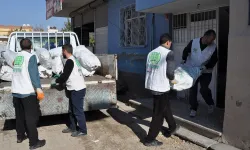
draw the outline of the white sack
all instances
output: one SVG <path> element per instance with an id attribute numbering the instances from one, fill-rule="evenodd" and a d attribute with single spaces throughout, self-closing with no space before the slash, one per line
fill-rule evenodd
<path id="1" fill-rule="evenodd" d="M 12 79 L 13 69 L 9 66 L 2 66 L 0 72 L 0 79 L 6 81 L 12 81 Z"/>
<path id="2" fill-rule="evenodd" d="M 1 55 L 2 55 L 2 56 L 5 60 L 8 65 L 12 68 L 13 68 L 13 63 L 17 55 L 17 53 L 10 50 L 5 50 L 7 51 L 3 51 Z"/>
<path id="3" fill-rule="evenodd" d="M 62 47 L 59 47 L 49 50 L 50 55 L 52 58 L 57 57 L 62 55 Z"/>
<path id="4" fill-rule="evenodd" d="M 77 46 L 74 51 L 74 55 L 79 61 L 83 68 L 84 68 L 89 71 L 93 71 L 97 69 L 97 68 L 101 66 L 101 63 L 97 56 L 96 56 L 84 46 L 82 45 L 78 46 Z"/>
<path id="5" fill-rule="evenodd" d="M 39 67 L 38 65 L 38 69 L 40 78 L 51 78 L 52 76 L 52 70 L 47 69 L 44 67 L 40 65 Z"/>
<path id="6" fill-rule="evenodd" d="M 173 85 L 173 89 L 179 91 L 185 90 L 191 88 L 196 81 L 197 79 L 201 74 L 201 68 L 199 67 L 190 67 L 183 65 L 179 66 L 175 71 L 175 81 L 176 79 L 178 83 Z"/>
<path id="7" fill-rule="evenodd" d="M 63 70 L 63 64 L 61 59 L 59 55 L 58 57 L 53 58 L 52 61 L 52 72 L 56 74 L 60 74 Z"/>
<path id="8" fill-rule="evenodd" d="M 95 72 L 96 71 L 91 71 L 91 72 L 82 67 L 81 66 L 82 75 L 86 77 L 91 76 L 93 76 Z"/>
<path id="9" fill-rule="evenodd" d="M 44 67 L 48 69 L 51 69 L 52 65 L 51 63 L 52 63 L 51 57 L 49 52 L 48 50 L 43 48 L 38 48 L 40 49 L 36 49 L 36 55 L 38 56 L 40 64 Z"/>
<path id="10" fill-rule="evenodd" d="M 81 66 L 81 71 L 83 76 L 88 77 L 89 76 L 93 76 L 95 72 L 96 71 L 89 71 L 82 67 Z M 63 63 L 64 66 L 67 60 L 66 58 L 65 60 L 61 54 L 61 59 Z"/>

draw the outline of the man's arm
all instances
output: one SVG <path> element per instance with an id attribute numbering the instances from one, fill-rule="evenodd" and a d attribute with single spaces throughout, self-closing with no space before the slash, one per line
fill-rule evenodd
<path id="1" fill-rule="evenodd" d="M 65 83 L 68 79 L 74 67 L 74 63 L 73 60 L 69 59 L 68 59 L 65 64 L 63 71 L 63 72 L 60 76 L 60 77 L 56 79 L 56 83 L 60 83 L 61 84 Z"/>
<path id="2" fill-rule="evenodd" d="M 208 62 L 205 66 L 207 69 L 211 69 L 214 68 L 214 67 L 216 64 L 218 60 L 217 53 L 217 47 L 214 52 Z"/>
<path id="3" fill-rule="evenodd" d="M 191 40 L 188 45 L 184 48 L 182 58 L 183 61 L 186 62 L 188 55 L 191 53 L 192 45 L 193 40 Z"/>
<path id="4" fill-rule="evenodd" d="M 41 88 L 40 77 L 38 69 L 37 60 L 36 56 L 34 54 L 32 57 L 31 55 L 28 66 L 28 70 L 32 84 L 35 89 Z"/>
<path id="5" fill-rule="evenodd" d="M 174 74 L 175 68 L 174 53 L 172 50 L 171 52 L 169 52 L 166 59 L 167 63 L 167 76 L 169 80 L 174 80 Z"/>

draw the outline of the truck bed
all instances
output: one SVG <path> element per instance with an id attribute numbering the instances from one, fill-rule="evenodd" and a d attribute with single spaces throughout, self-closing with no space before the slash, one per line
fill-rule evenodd
<path id="1" fill-rule="evenodd" d="M 103 76 L 99 75 L 95 75 L 97 74 L 94 75 L 90 77 L 86 77 L 84 78 L 85 80 L 86 85 L 90 84 L 105 83 L 115 82 L 115 79 L 108 79 Z M 11 82 L 1 82 L 0 85 L 0 91 L 6 90 L 10 90 L 11 86 Z M 43 88 L 47 89 L 50 88 L 50 83 L 52 79 L 50 78 L 48 79 L 41 79 L 41 83 Z"/>

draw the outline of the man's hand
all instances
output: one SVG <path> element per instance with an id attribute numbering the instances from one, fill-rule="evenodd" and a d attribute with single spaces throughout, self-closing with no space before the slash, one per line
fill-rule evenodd
<path id="1" fill-rule="evenodd" d="M 182 65 L 185 64 L 185 60 L 182 60 L 181 63 Z"/>
<path id="2" fill-rule="evenodd" d="M 51 86 L 55 86 L 57 83 L 56 84 L 56 79 L 52 79 L 51 84 Z"/>
<path id="3" fill-rule="evenodd" d="M 37 94 L 37 98 L 39 101 L 43 100 L 45 96 L 44 97 L 44 93 L 41 88 L 37 88 L 36 92 Z"/>
<path id="4" fill-rule="evenodd" d="M 173 84 L 177 84 L 178 82 L 178 81 L 174 79 L 175 80 L 171 80 L 172 85 Z"/>

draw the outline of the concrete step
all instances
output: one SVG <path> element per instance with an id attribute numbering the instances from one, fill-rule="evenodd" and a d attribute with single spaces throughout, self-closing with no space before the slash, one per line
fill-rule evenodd
<path id="1" fill-rule="evenodd" d="M 211 147 L 213 145 L 217 144 L 218 142 L 216 141 L 203 136 L 189 130 L 181 126 L 179 130 L 178 129 L 175 135 L 183 139 L 191 142 L 202 147 L 207 148 Z M 145 118 L 145 114 L 146 116 L 149 112 L 150 113 L 149 109 L 143 110 L 143 108 L 130 109 L 132 108 L 128 106 L 121 102 L 116 103 L 119 107 L 119 109 L 129 114 L 132 114 L 130 115 L 140 119 L 141 121 L 136 120 L 134 123 L 139 125 L 140 126 L 147 132 L 148 132 L 150 123 L 152 119 L 152 117 L 149 117 Z M 168 126 L 166 122 L 164 122 L 163 127 L 165 127 L 167 128 Z M 125 118 L 125 120 L 129 120 L 127 119 Z M 144 122 L 146 121 L 147 123 Z"/>
<path id="2" fill-rule="evenodd" d="M 177 123 L 182 126 L 189 130 L 204 136 L 217 141 L 221 142 L 221 139 L 222 133 L 218 131 L 206 127 L 196 123 L 188 120 L 184 118 L 174 115 L 174 119 L 175 118 Z M 149 115 L 151 115 L 151 114 L 153 107 L 152 102 L 151 102 L 148 100 L 131 100 L 130 98 L 128 105 L 129 105 L 137 109 L 147 109 L 151 110 Z"/>
<path id="3" fill-rule="evenodd" d="M 217 141 L 204 136 L 196 133 L 188 129 L 181 125 L 180 129 L 178 130 L 177 131 L 175 135 L 183 139 L 191 142 L 195 144 L 205 148 L 209 150 L 241 150 L 229 145 L 224 144 Z M 136 118 L 134 117 L 141 119 L 141 121 L 137 120 L 135 122 L 131 121 L 132 125 L 137 126 L 137 125 L 141 126 L 144 130 L 148 132 L 149 128 L 149 122 L 151 122 L 152 117 L 149 117 L 149 114 L 151 114 L 151 110 L 148 108 L 147 108 L 140 103 L 138 102 L 134 102 L 134 107 L 131 107 L 124 103 L 118 101 L 117 106 L 118 104 L 119 109 L 127 113 L 127 114 L 131 114 L 132 118 Z M 165 121 L 163 127 L 168 127 L 167 123 Z M 178 120 L 177 117 L 176 120 Z M 147 123 L 144 122 L 147 121 Z"/>

